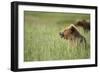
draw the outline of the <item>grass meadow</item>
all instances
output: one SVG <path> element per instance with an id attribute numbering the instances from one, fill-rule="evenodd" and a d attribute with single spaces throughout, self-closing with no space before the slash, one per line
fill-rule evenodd
<path id="1" fill-rule="evenodd" d="M 86 40 L 87 40 L 88 46 L 84 47 L 84 45 L 83 44 L 79 45 L 77 46 L 79 47 L 70 47 L 74 45 L 69 45 L 68 41 L 60 37 L 59 32 L 63 30 L 66 27 L 73 23 L 75 23 L 76 20 L 83 19 L 90 20 L 90 15 L 88 14 L 71 13 L 62 13 L 46 12 L 39 12 L 25 11 L 24 14 L 24 60 L 25 62 L 34 61 L 42 61 L 59 60 L 67 60 L 86 59 L 90 58 L 90 32 L 83 32 L 85 31 L 81 28 L 79 29 L 81 34 L 85 36 Z"/>

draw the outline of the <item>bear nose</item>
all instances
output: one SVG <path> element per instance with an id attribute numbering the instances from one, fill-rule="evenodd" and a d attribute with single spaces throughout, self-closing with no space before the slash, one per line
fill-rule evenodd
<path id="1" fill-rule="evenodd" d="M 63 32 L 61 32 L 58 34 L 62 37 L 64 37 L 64 36 Z"/>

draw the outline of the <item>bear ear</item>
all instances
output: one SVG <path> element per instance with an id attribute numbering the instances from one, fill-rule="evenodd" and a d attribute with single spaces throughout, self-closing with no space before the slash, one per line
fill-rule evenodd
<path id="1" fill-rule="evenodd" d="M 71 33 L 72 33 L 77 29 L 73 26 L 70 27 Z"/>

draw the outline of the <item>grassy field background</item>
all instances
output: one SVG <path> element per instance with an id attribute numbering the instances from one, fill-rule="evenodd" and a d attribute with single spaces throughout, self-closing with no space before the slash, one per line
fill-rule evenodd
<path id="1" fill-rule="evenodd" d="M 57 13 L 41 12 L 37 12 L 25 11 L 24 14 L 24 22 L 25 20 L 24 25 L 25 25 L 24 28 L 24 61 L 28 62 L 31 61 L 40 61 L 57 60 L 68 60 L 81 59 L 85 59 L 90 58 L 90 32 L 84 32 L 82 28 L 81 30 L 80 28 L 81 34 L 85 36 L 88 44 L 88 46 L 84 48 L 84 45 L 80 45 L 76 48 L 75 46 L 75 48 L 71 48 L 66 40 L 65 40 L 61 38 L 60 39 L 59 32 L 61 31 L 67 26 L 68 26 L 73 23 L 75 23 L 76 20 L 83 19 L 90 20 L 90 15 L 88 14 L 81 14 L 77 13 L 79 14 L 73 13 Z M 73 46 L 72 44 L 71 46 Z"/>

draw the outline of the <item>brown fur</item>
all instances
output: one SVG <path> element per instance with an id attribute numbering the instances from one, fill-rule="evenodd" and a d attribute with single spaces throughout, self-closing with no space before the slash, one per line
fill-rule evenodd
<path id="1" fill-rule="evenodd" d="M 90 28 L 90 22 L 89 22 L 85 20 L 80 20 L 82 21 L 77 21 L 75 24 L 75 26 L 79 26 L 83 28 L 84 30 L 88 30 L 89 32 Z"/>
<path id="2" fill-rule="evenodd" d="M 80 40 L 80 42 L 81 42 L 85 41 L 86 43 L 86 41 L 85 37 L 80 34 L 80 33 L 74 25 L 70 25 L 68 28 L 64 29 L 64 31 L 59 33 L 61 37 L 67 40 L 73 41 L 74 40 Z"/>

